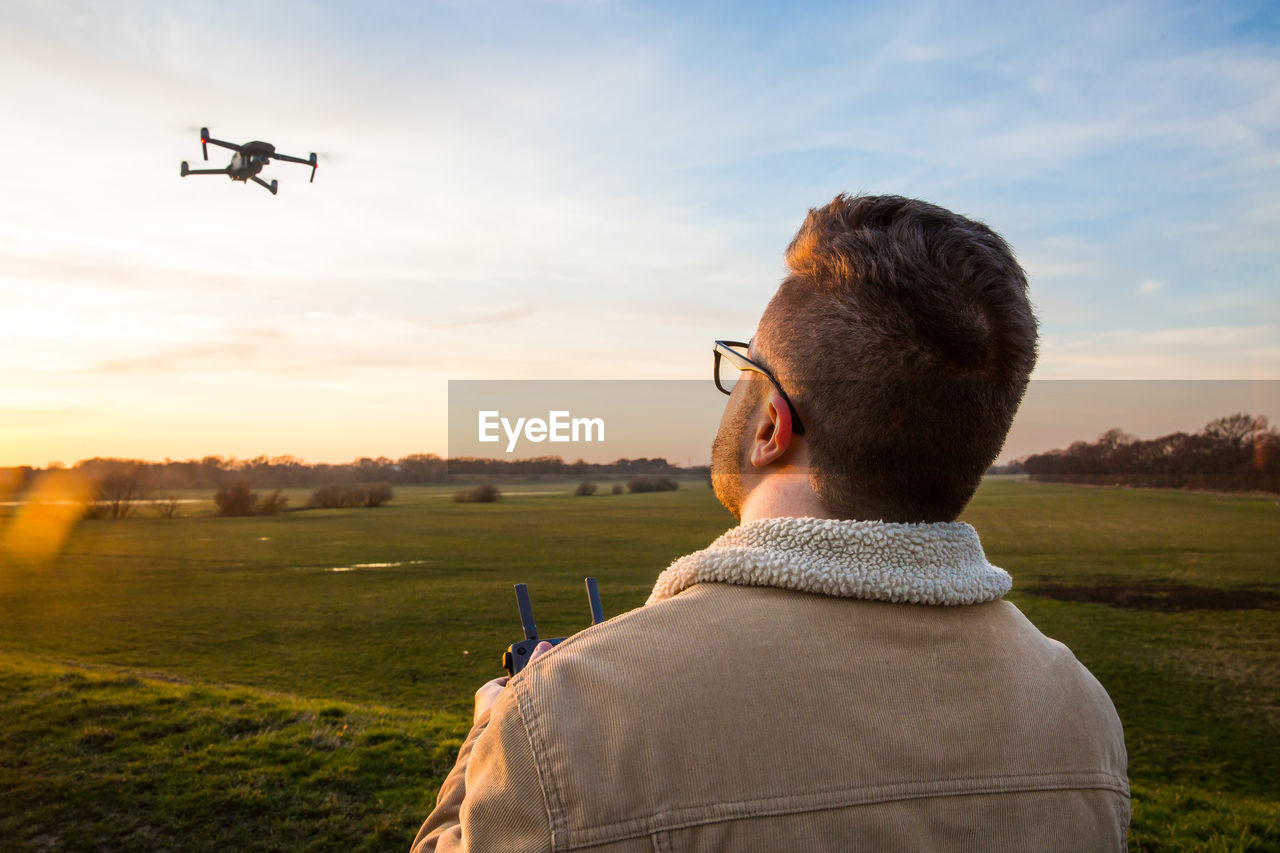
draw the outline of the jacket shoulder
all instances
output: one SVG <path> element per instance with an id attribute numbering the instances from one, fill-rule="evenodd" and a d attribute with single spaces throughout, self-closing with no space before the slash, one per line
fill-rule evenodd
<path id="1" fill-rule="evenodd" d="M 851 808 L 881 802 L 991 790 L 1090 790 L 1117 797 L 1127 793 L 1122 731 L 1106 693 L 1066 647 L 1043 636 L 1013 605 L 1006 603 L 945 607 L 862 601 L 778 589 L 703 582 L 669 599 L 624 614 L 568 639 L 510 683 L 527 724 L 559 838 L 585 844 L 652 833 L 667 828 L 755 815 Z"/>

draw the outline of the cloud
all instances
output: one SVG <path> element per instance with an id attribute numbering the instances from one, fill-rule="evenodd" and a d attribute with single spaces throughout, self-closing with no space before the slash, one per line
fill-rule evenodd
<path id="1" fill-rule="evenodd" d="M 290 315 L 281 315 L 246 326 L 230 326 L 211 333 L 205 341 L 151 348 L 152 351 L 98 360 L 81 372 L 118 375 L 133 374 L 184 373 L 203 380 L 222 381 L 250 375 L 265 380 L 274 375 L 316 374 L 319 378 L 350 369 L 420 365 L 430 350 L 427 327 L 411 320 L 395 319 L 369 312 L 348 315 L 316 311 Z"/>
<path id="2" fill-rule="evenodd" d="M 1141 282 L 1137 290 L 1138 295 L 1148 295 L 1156 293 L 1163 289 L 1166 284 L 1162 281 L 1152 279 L 1148 279 Z"/>
<path id="3" fill-rule="evenodd" d="M 1035 373 L 1035 379 L 1242 379 L 1259 380 L 1280 379 L 1280 325 L 1241 325 L 1153 330 L 1120 329 L 1072 337 L 1058 334 L 1047 335 L 1042 339 L 1040 360 Z"/>
<path id="4" fill-rule="evenodd" d="M 44 287 L 50 283 L 81 284 L 119 289 L 182 290 L 207 288 L 214 290 L 224 290 L 245 284 L 244 275 L 156 263 L 137 251 L 113 251 L 64 244 L 57 252 L 33 254 L 0 249 L 0 278 L 37 282 Z"/>
<path id="5" fill-rule="evenodd" d="M 531 316 L 535 313 L 535 308 L 531 304 L 523 303 L 503 308 L 482 310 L 463 314 L 457 319 L 444 323 L 443 328 L 454 329 L 472 326 L 505 323 Z"/>
<path id="6" fill-rule="evenodd" d="M 94 373 L 115 374 L 169 372 L 212 368 L 216 370 L 234 366 L 243 366 L 252 363 L 251 357 L 256 348 L 248 342 L 222 342 L 181 348 L 158 354 L 106 360 L 98 362 L 88 371 Z"/>

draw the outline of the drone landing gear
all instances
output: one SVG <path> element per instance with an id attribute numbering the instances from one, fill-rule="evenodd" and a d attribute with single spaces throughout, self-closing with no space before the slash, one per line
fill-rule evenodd
<path id="1" fill-rule="evenodd" d="M 181 165 L 180 174 L 183 178 L 189 175 L 204 174 L 229 174 L 229 169 L 213 169 L 209 170 L 203 169 L 190 169 L 187 162 L 183 161 Z"/>
<path id="2" fill-rule="evenodd" d="M 272 193 L 273 197 L 277 192 L 278 184 L 276 180 L 273 179 L 269 184 L 255 175 L 250 177 L 254 182 L 265 188 Z"/>

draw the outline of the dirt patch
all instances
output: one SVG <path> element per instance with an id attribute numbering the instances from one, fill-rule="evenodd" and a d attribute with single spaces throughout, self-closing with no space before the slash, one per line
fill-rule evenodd
<path id="1" fill-rule="evenodd" d="M 1234 610 L 1249 609 L 1280 610 L 1280 593 L 1259 589 L 1225 589 L 1176 584 L 1152 584 L 1140 585 L 1116 583 L 1100 583 L 1086 586 L 1045 584 L 1023 588 L 1025 592 L 1058 600 L 1102 604 L 1133 609 L 1172 612 L 1198 610 Z"/>

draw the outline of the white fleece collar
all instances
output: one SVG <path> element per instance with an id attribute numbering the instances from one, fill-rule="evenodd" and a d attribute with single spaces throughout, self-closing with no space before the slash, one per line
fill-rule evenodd
<path id="1" fill-rule="evenodd" d="M 974 527 L 962 522 L 913 524 L 809 518 L 769 518 L 733 527 L 705 549 L 679 558 L 661 573 L 647 603 L 662 601 L 699 582 L 717 582 L 753 586 L 768 586 L 849 598 L 940 605 L 960 605 L 994 601 L 1009 591 L 1013 582 L 1007 572 L 988 563 Z"/>

